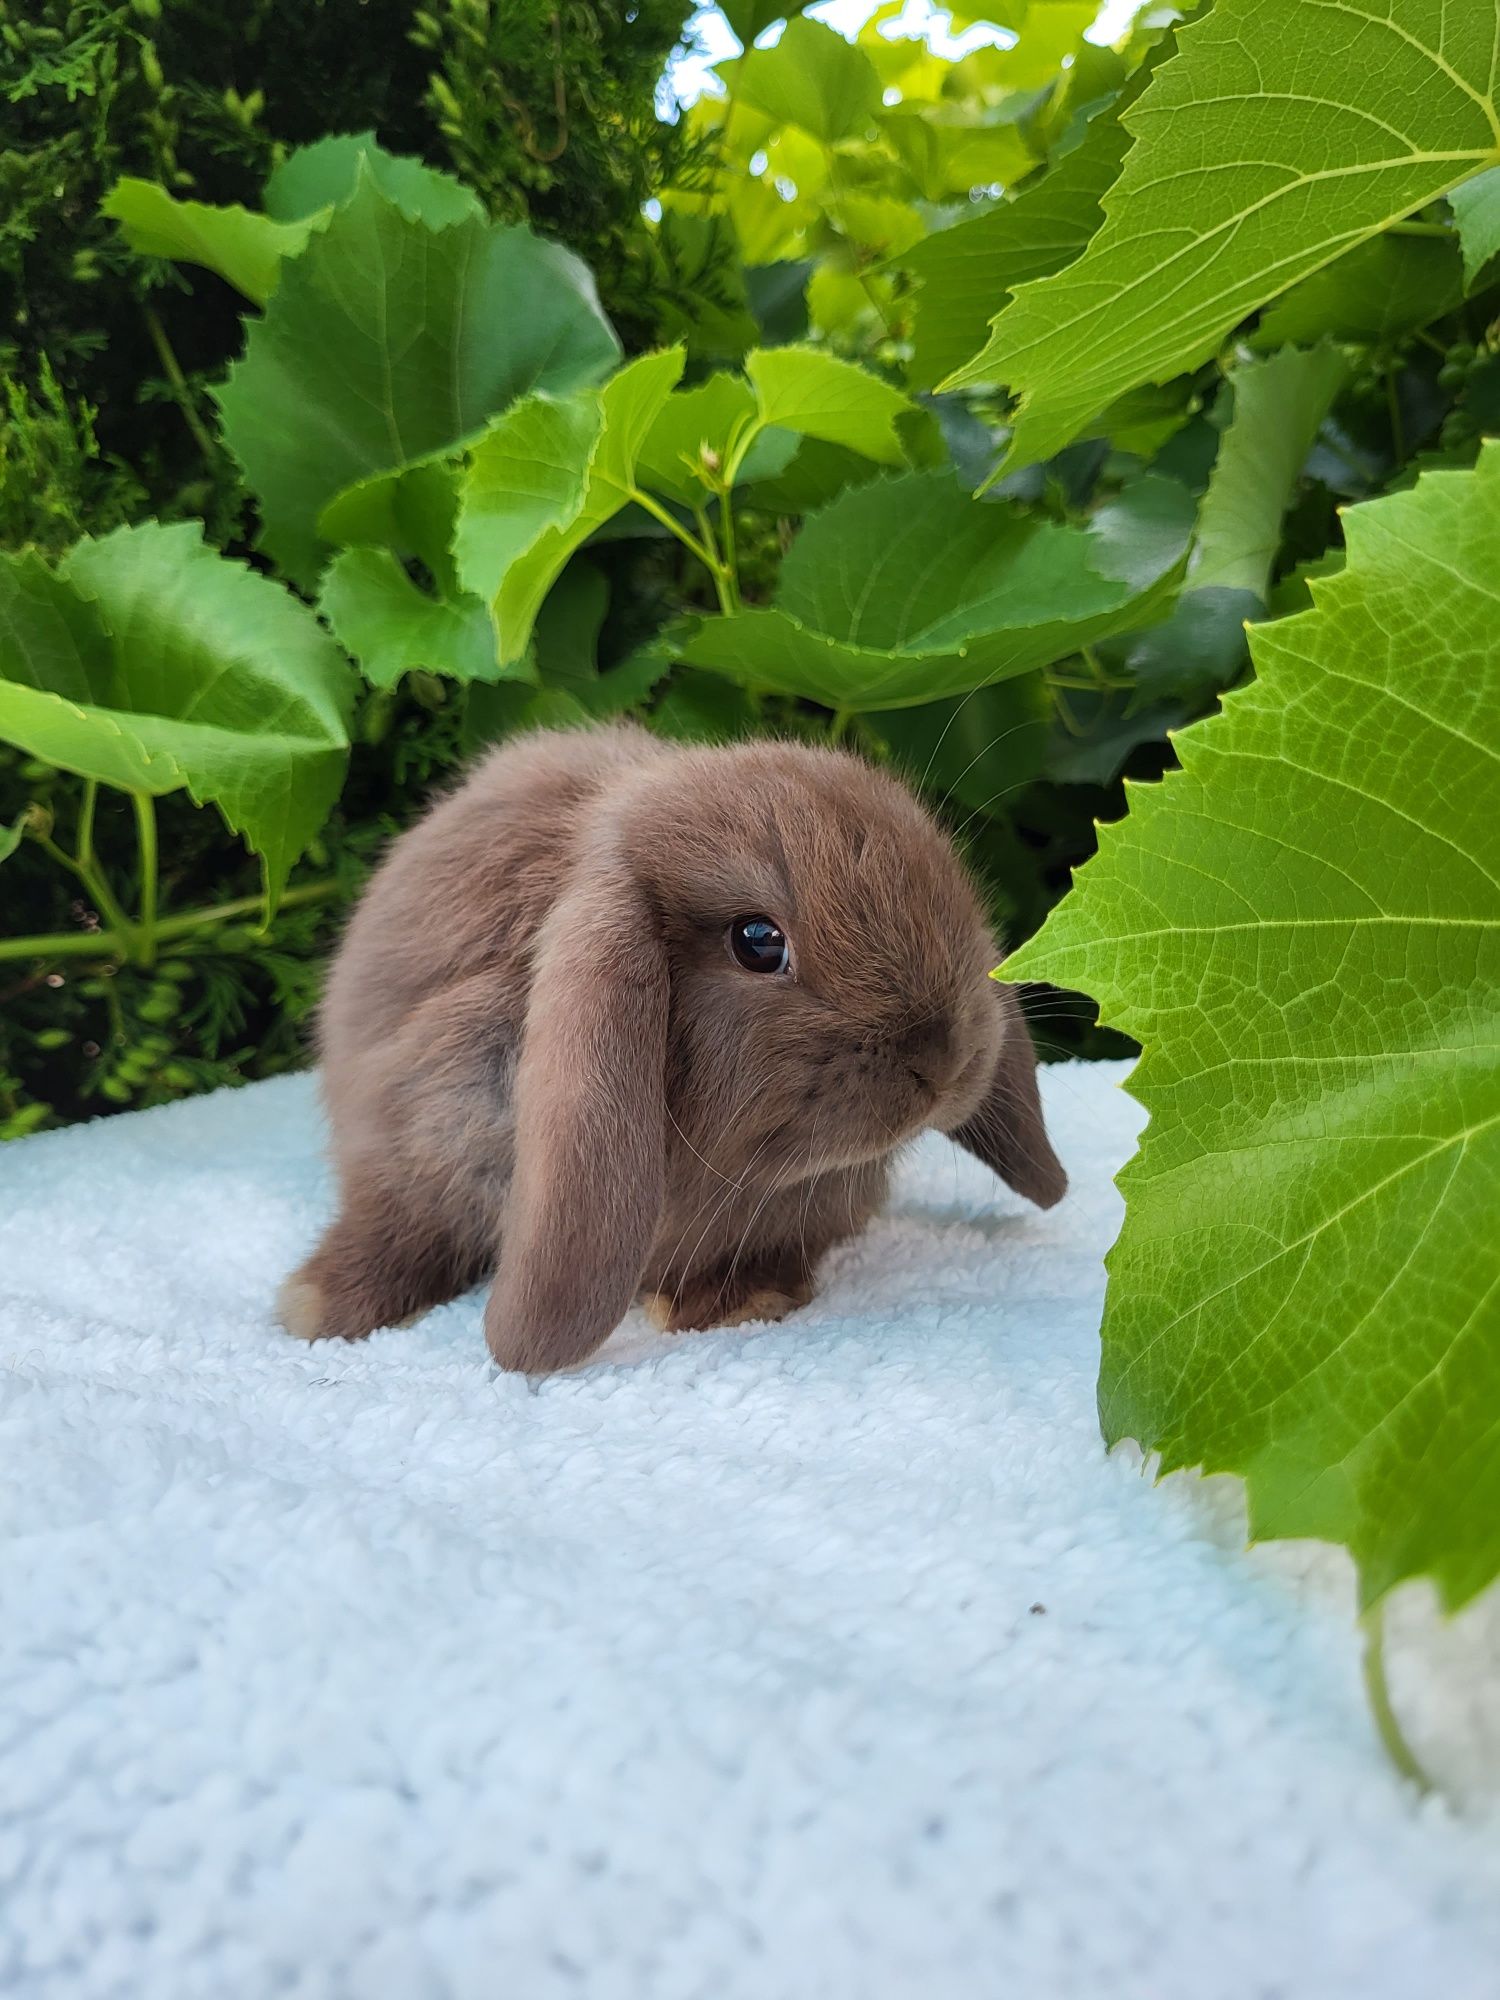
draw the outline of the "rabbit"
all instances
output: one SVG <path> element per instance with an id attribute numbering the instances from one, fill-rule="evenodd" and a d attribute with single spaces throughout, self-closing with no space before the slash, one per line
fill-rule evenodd
<path id="1" fill-rule="evenodd" d="M 278 1298 L 281 1323 L 299 1338 L 360 1338 L 451 1298 L 493 1272 L 484 1318 L 488 1347 L 502 1368 L 539 1373 L 575 1365 L 597 1350 L 639 1295 L 666 1331 L 774 1320 L 809 1302 L 823 1253 L 861 1230 L 884 1199 L 894 1152 L 928 1126 L 949 1133 L 1038 1206 L 1055 1204 L 1067 1183 L 1043 1129 L 1033 1048 L 1014 994 L 987 977 L 998 956 L 977 896 L 947 836 L 899 780 L 849 752 L 779 740 L 687 748 L 630 724 L 531 734 L 498 747 L 393 846 L 359 902 L 332 967 L 318 1032 L 341 1201 L 336 1221 Z"/>

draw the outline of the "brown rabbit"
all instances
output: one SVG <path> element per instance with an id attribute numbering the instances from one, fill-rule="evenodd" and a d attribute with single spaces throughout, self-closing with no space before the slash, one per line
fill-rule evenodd
<path id="1" fill-rule="evenodd" d="M 1055 1204 L 1067 1183 L 1043 1131 L 1031 1042 L 1013 994 L 986 977 L 998 954 L 974 892 L 947 839 L 902 784 L 851 755 L 784 742 L 679 749 L 631 725 L 527 737 L 498 749 L 395 846 L 358 906 L 333 967 L 321 1021 L 323 1069 L 342 1203 L 318 1250 L 281 1290 L 280 1317 L 297 1336 L 358 1338 L 447 1299 L 494 1271 L 484 1322 L 491 1352 L 504 1368 L 542 1371 L 576 1363 L 598 1348 L 643 1289 L 661 1326 L 675 1330 L 781 1317 L 812 1296 L 816 1263 L 831 1245 L 860 1231 L 884 1197 L 893 1151 L 928 1125 L 950 1133 L 1037 1204 Z"/>

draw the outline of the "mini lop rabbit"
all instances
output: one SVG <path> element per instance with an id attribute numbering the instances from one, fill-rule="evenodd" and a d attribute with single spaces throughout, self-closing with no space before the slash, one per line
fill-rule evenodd
<path id="1" fill-rule="evenodd" d="M 675 1330 L 781 1317 L 811 1298 L 819 1258 L 862 1228 L 884 1198 L 893 1151 L 929 1125 L 947 1132 L 1040 1206 L 1056 1203 L 1067 1183 L 1043 1130 L 1031 1042 L 1013 994 L 986 977 L 998 954 L 975 894 L 947 839 L 902 784 L 850 755 L 778 741 L 722 748 L 671 748 L 633 725 L 530 736 L 497 750 L 395 845 L 357 909 L 333 968 L 321 1022 L 323 1072 L 341 1194 L 340 1212 L 313 1256 L 282 1288 L 280 1317 L 296 1336 L 356 1338 L 405 1319 L 495 1273 L 484 1316 L 489 1347 L 502 1367 L 538 1371 L 574 1364 L 600 1346 L 641 1291 L 662 1326 Z"/>

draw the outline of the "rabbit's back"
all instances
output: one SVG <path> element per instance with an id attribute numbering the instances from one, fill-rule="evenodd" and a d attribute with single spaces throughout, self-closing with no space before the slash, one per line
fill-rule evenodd
<path id="1" fill-rule="evenodd" d="M 415 1008 L 479 971 L 492 972 L 505 1001 L 524 1014 L 527 957 L 537 929 L 567 878 L 576 841 L 590 802 L 615 777 L 670 752 L 636 725 L 621 725 L 601 732 L 536 734 L 503 745 L 477 764 L 462 782 L 394 843 L 355 911 L 332 968 L 320 1020 L 321 1051 L 330 1086 L 336 1089 L 341 1071 L 398 1029 Z"/>

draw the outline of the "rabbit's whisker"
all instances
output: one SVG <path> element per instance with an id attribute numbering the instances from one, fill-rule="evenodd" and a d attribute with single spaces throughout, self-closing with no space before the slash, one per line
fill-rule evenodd
<path id="1" fill-rule="evenodd" d="M 789 1169 L 772 1178 L 763 1192 L 742 1231 L 726 1275 L 715 1293 L 715 1303 L 722 1299 L 732 1284 L 752 1231 L 762 1212 L 772 1198 L 794 1183 L 797 1176 Z"/>
<path id="2" fill-rule="evenodd" d="M 814 1117 L 805 1170 L 805 1183 L 804 1194 L 799 1213 L 799 1257 L 805 1267 L 806 1261 L 806 1231 L 813 1197 L 816 1187 L 816 1179 L 813 1169 L 820 1111 Z"/>
<path id="3" fill-rule="evenodd" d="M 687 1136 L 669 1103 L 665 1103 L 664 1108 L 667 1117 L 686 1149 L 709 1171 L 727 1182 L 732 1182 L 732 1177 L 726 1174 L 694 1146 Z M 731 1183 L 737 1188 L 743 1186 L 743 1179 Z"/>
<path id="4" fill-rule="evenodd" d="M 775 1136 L 774 1131 L 767 1133 L 745 1166 L 738 1181 L 729 1183 L 720 1191 L 683 1267 L 685 1273 L 691 1271 L 700 1249 L 714 1223 L 736 1194 L 743 1190 L 755 1165 Z M 706 1193 L 684 1226 L 665 1266 L 668 1273 L 677 1267 L 677 1258 L 689 1231 L 702 1214 L 710 1199 Z"/>

